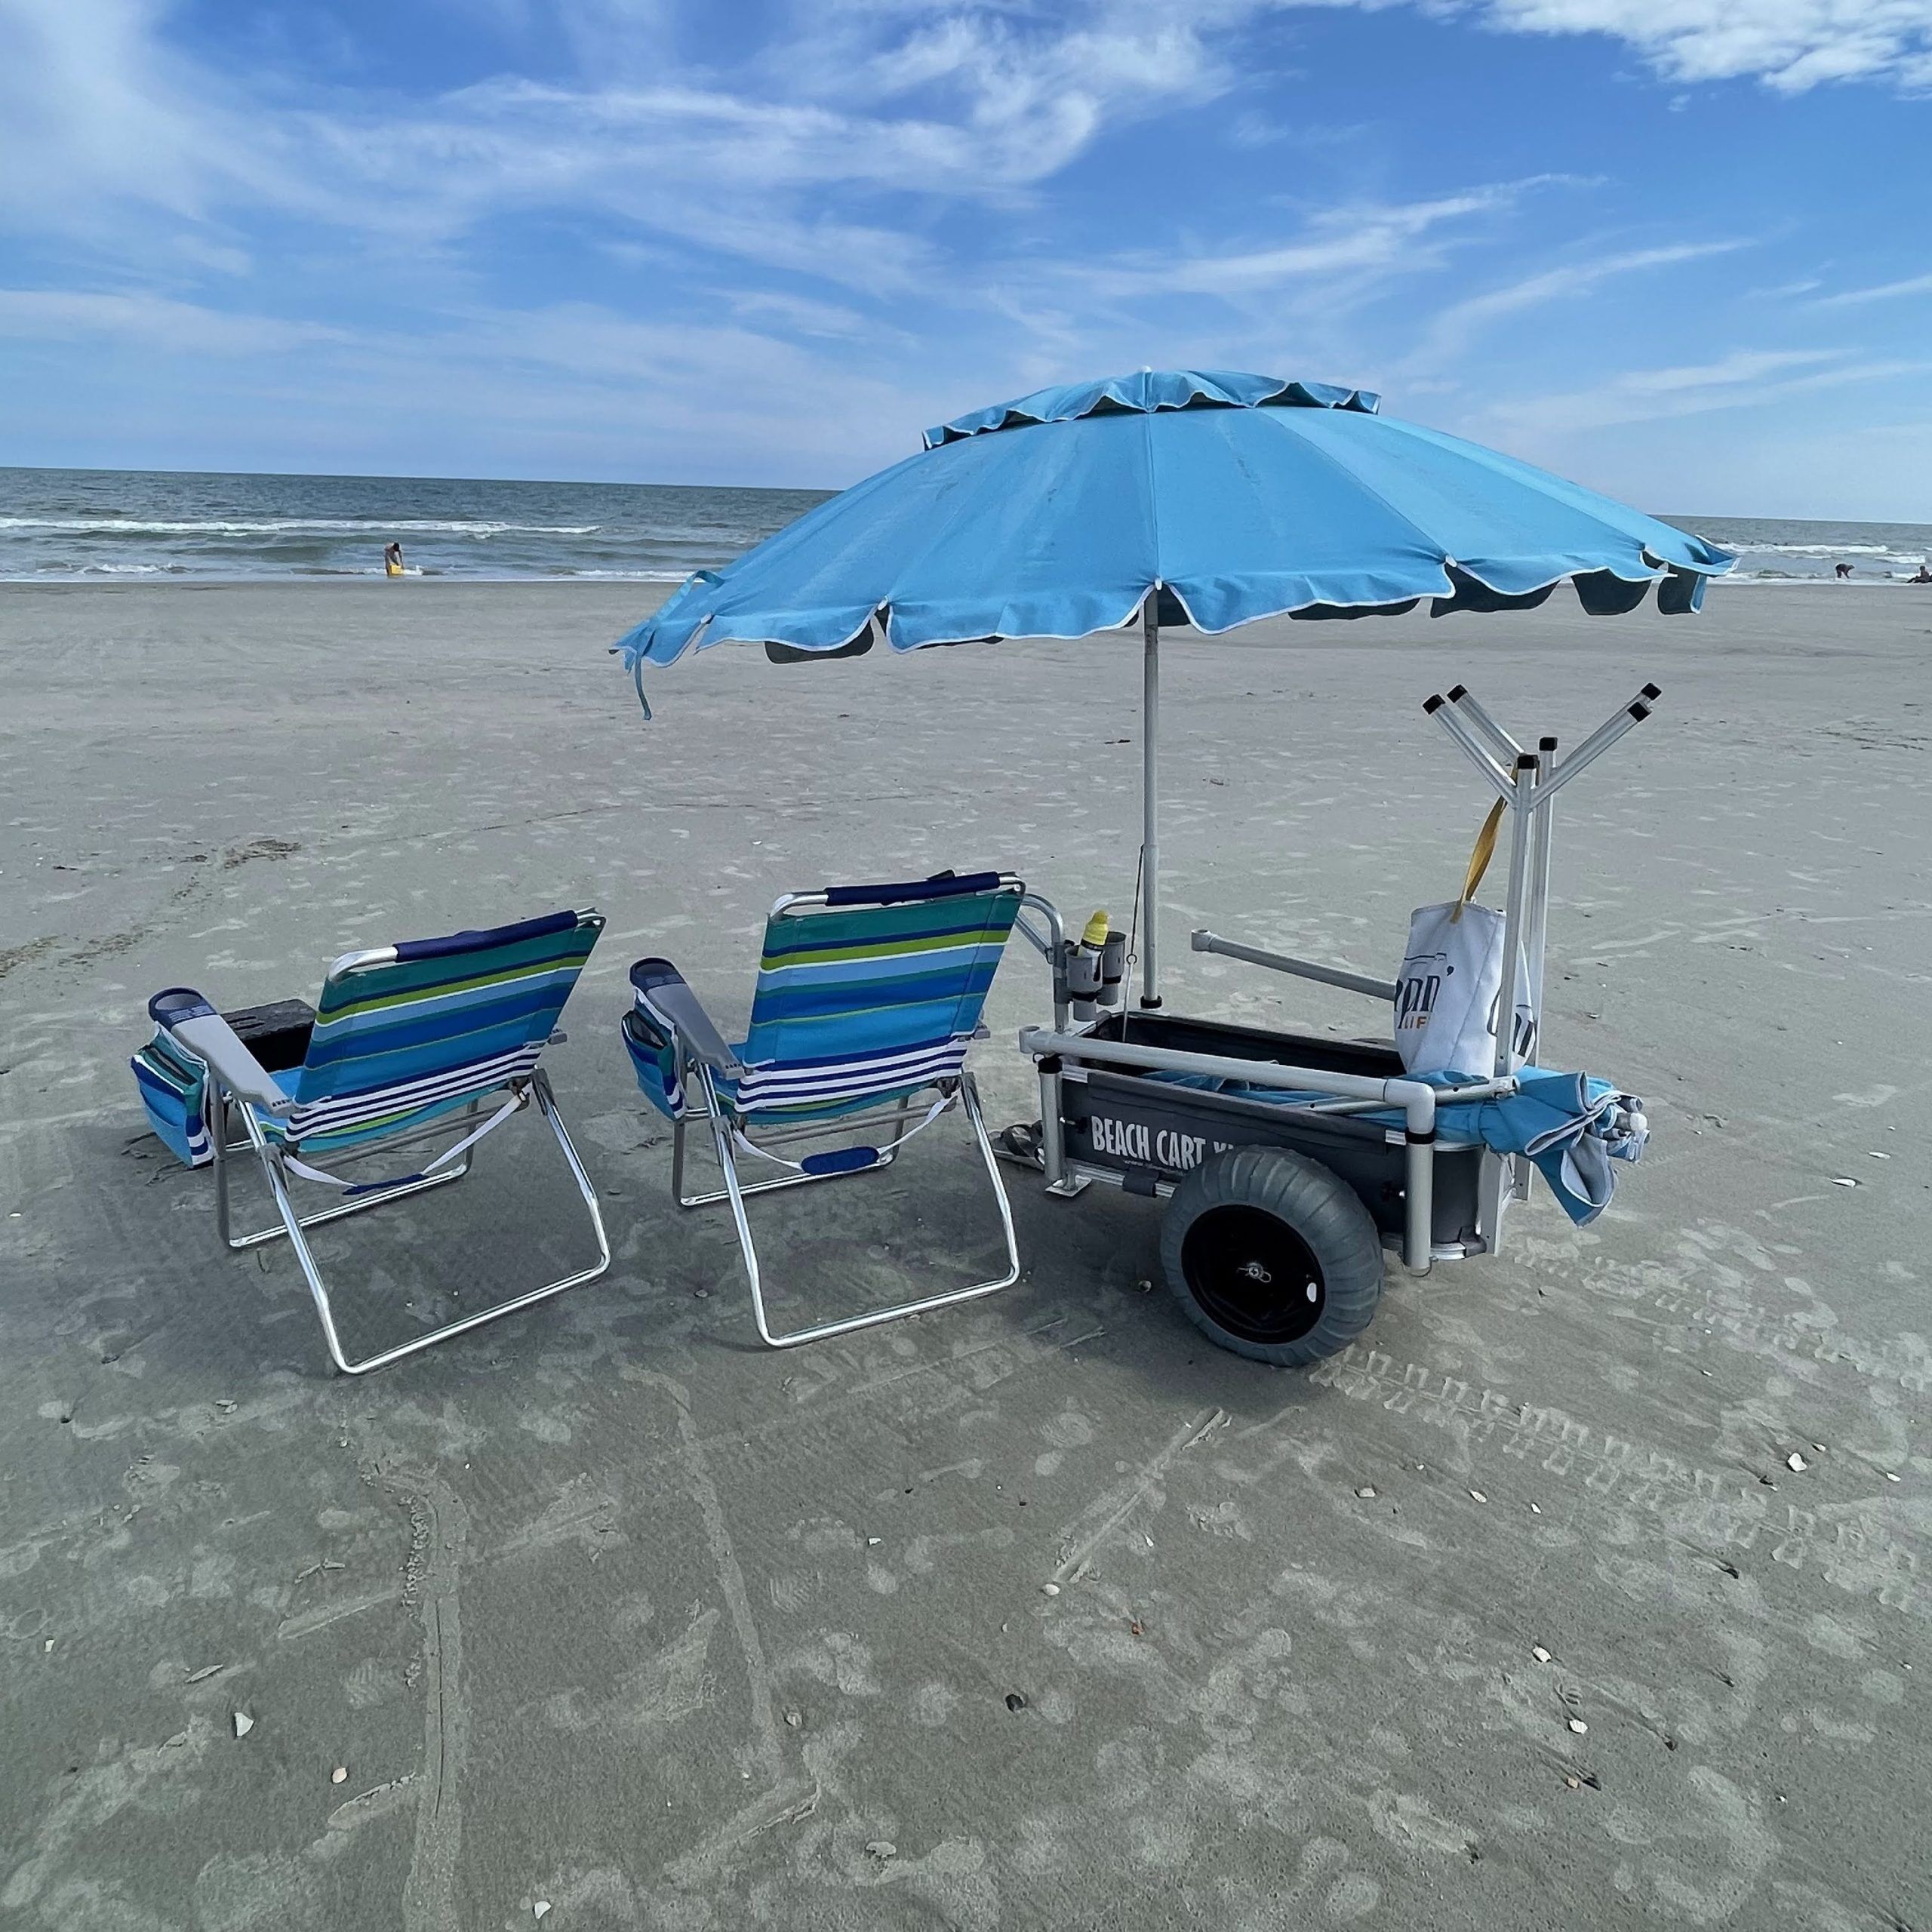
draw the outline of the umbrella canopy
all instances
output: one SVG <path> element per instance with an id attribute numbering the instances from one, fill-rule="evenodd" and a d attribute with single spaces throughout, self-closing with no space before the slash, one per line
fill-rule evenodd
<path id="1" fill-rule="evenodd" d="M 1143 629 L 1143 1004 L 1158 1005 L 1158 645 L 1163 623 L 1217 633 L 1263 617 L 1337 618 L 1403 613 L 1429 597 L 1433 614 L 1534 608 L 1567 579 L 1592 614 L 1632 611 L 1653 588 L 1666 613 L 1695 611 L 1708 580 L 1735 560 L 1709 543 L 1505 455 L 1379 413 L 1379 397 L 1361 390 L 1232 372 L 1148 371 L 1047 390 L 960 417 L 926 432 L 923 451 L 830 499 L 721 570 L 700 571 L 617 645 L 642 694 L 643 669 L 728 640 L 762 642 L 774 660 L 864 652 L 881 635 L 895 651 L 1017 637 L 1076 638 L 1140 621 Z"/>
<path id="2" fill-rule="evenodd" d="M 724 641 L 760 641 L 812 653 L 865 646 L 880 635 L 896 650 L 1009 637 L 1078 637 L 1132 623 L 1155 592 L 1158 620 L 1217 633 L 1264 617 L 1337 617 L 1401 612 L 1428 596 L 1435 613 L 1531 608 L 1570 579 L 1587 610 L 1607 614 L 1635 608 L 1654 586 L 1665 611 L 1696 610 L 1708 577 L 1730 568 L 1732 557 L 1709 543 L 1515 460 L 1379 411 L 1379 397 L 1361 390 L 1229 372 L 1148 371 L 1048 390 L 963 417 L 926 432 L 924 450 L 823 503 L 721 571 L 700 572 L 619 645 L 633 669 Z"/>

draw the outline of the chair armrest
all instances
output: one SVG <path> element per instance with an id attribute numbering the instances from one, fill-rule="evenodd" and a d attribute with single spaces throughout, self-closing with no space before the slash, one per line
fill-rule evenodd
<path id="1" fill-rule="evenodd" d="M 158 992 L 149 1001 L 149 1016 L 189 1052 L 208 1067 L 223 1088 L 234 1096 L 281 1117 L 291 1112 L 294 1103 L 228 1023 L 205 998 L 191 989 L 176 988 Z"/>
<path id="2" fill-rule="evenodd" d="M 682 1050 L 716 1072 L 735 1078 L 748 1070 L 729 1047 L 681 973 L 668 960 L 648 957 L 635 963 L 629 974 L 637 1003 L 660 1026 L 670 1033 Z"/>

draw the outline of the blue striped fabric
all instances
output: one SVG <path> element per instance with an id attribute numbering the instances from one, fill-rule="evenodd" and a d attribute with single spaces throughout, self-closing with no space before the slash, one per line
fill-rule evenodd
<path id="1" fill-rule="evenodd" d="M 130 1060 L 141 1099 L 154 1133 L 183 1164 L 197 1168 L 211 1161 L 214 1155 L 203 1117 L 204 1066 L 174 1042 L 165 1029 L 158 1029 L 153 1039 Z"/>
<path id="2" fill-rule="evenodd" d="M 264 1131 L 276 1140 L 318 1152 L 380 1138 L 428 1121 L 534 1068 L 602 927 L 600 915 L 564 913 L 513 927 L 398 946 L 396 961 L 331 976 L 324 986 L 303 1066 L 278 1078 L 297 1104 L 286 1118 L 257 1112 Z"/>
<path id="3" fill-rule="evenodd" d="M 1021 888 L 1014 885 L 918 902 L 779 912 L 769 920 L 747 1038 L 738 1052 L 751 1070 L 726 1097 L 741 1117 L 828 1117 L 901 1098 L 958 1072 L 1019 909 Z"/>
<path id="4" fill-rule="evenodd" d="M 635 1005 L 623 1021 L 621 1032 L 641 1091 L 654 1107 L 671 1120 L 683 1118 L 689 1111 L 688 1094 L 682 1083 L 675 1045 L 668 1033 L 638 1005 Z"/>

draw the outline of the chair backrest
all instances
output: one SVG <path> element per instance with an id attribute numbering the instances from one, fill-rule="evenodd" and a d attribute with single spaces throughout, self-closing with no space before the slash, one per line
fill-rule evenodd
<path id="1" fill-rule="evenodd" d="M 441 1110 L 533 1069 L 605 923 L 599 912 L 565 911 L 520 923 L 346 955 L 331 967 L 317 1003 L 315 1024 L 303 1063 L 293 1078 L 291 1131 L 302 1136 L 386 1130 L 401 1116 Z"/>
<path id="2" fill-rule="evenodd" d="M 815 1111 L 896 1098 L 959 1072 L 1026 888 L 1018 878 L 989 872 L 902 884 L 832 888 L 781 900 L 768 920 L 749 1030 L 741 1056 L 751 1071 L 738 1082 L 737 1102 L 741 1112 Z"/>

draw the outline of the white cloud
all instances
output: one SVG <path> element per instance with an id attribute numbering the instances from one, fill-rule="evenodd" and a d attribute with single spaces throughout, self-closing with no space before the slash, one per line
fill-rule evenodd
<path id="1" fill-rule="evenodd" d="M 1925 370 L 1923 362 L 1851 360 L 1843 349 L 1778 351 L 1738 350 L 1710 363 L 1626 371 L 1587 389 L 1503 400 L 1487 411 L 1487 421 L 1505 435 L 1540 444 L 1552 436 L 1742 407 L 1758 408 L 1820 389 L 1886 380 Z"/>
<path id="2" fill-rule="evenodd" d="M 9 0 L 0 10 L 0 214 L 21 227 L 61 229 L 126 202 L 191 219 L 205 216 L 224 192 L 260 196 L 272 167 L 265 156 L 251 174 L 242 170 L 238 109 L 227 89 L 167 46 L 155 8 L 139 0 Z"/>
<path id="3" fill-rule="evenodd" d="M 442 0 L 489 20 L 506 72 L 442 93 L 331 86 L 262 60 L 247 82 L 192 58 L 168 0 L 0 0 L 0 229 L 53 235 L 0 294 L 0 337 L 83 343 L 71 367 L 168 370 L 168 408 L 251 428 L 260 395 L 330 450 L 469 445 L 586 451 L 608 474 L 635 451 L 636 473 L 774 475 L 833 481 L 900 452 L 921 423 L 1081 370 L 1171 361 L 1337 376 L 1415 397 L 1431 382 L 1447 415 L 1479 387 L 1478 338 L 1499 324 L 1745 245 L 1638 234 L 1586 260 L 1573 223 L 1556 245 L 1527 217 L 1533 180 L 1319 201 L 1319 182 L 1383 183 L 1380 137 L 1262 118 L 1257 75 L 1280 82 L 1284 0 L 786 0 L 758 13 L 759 40 L 728 49 L 697 0 Z M 1670 78 L 1756 78 L 1788 91 L 1855 75 L 1932 86 L 1932 0 L 1333 0 L 1333 4 L 1425 9 L 1500 32 L 1613 35 Z M 1549 438 L 1853 383 L 1880 368 L 1848 349 L 1709 352 L 1688 305 L 1673 304 L 1650 368 L 1587 386 L 1601 352 L 1566 366 L 1567 393 L 1509 402 L 1503 439 Z M 1155 115 L 1211 102 L 1229 143 L 1272 149 L 1262 164 L 1221 151 L 1232 177 L 1294 183 L 1303 211 L 1258 195 L 1198 211 L 1199 228 L 1084 230 L 1052 184 L 1103 140 Z M 486 298 L 521 257 L 498 242 L 511 221 L 593 266 L 570 288 L 620 287 L 649 320 L 525 295 Z M 1494 289 L 1443 278 L 1435 303 L 1388 300 L 1460 259 L 1520 278 Z M 1932 291 L 1930 275 L 1823 298 L 1837 309 Z M 334 326 L 374 312 L 384 326 Z"/>
<path id="4" fill-rule="evenodd" d="M 622 235 L 651 235 L 857 288 L 908 289 L 935 273 L 936 258 L 911 204 L 1023 199 L 1086 151 L 1104 131 L 1231 84 L 1209 44 L 1213 31 L 1253 9 L 1255 0 L 1177 13 L 1138 0 L 1091 0 L 1064 14 L 925 5 L 814 6 L 720 73 L 678 64 L 666 6 L 654 0 L 596 0 L 541 10 L 528 0 L 472 0 L 500 29 L 576 50 L 582 78 L 538 82 L 508 74 L 429 97 L 315 89 L 300 74 L 263 75 L 251 95 L 177 48 L 163 0 L 7 0 L 0 7 L 0 221 L 97 243 L 116 260 L 183 264 L 186 245 L 233 272 L 248 261 L 235 228 L 284 212 L 336 232 L 425 251 L 460 243 L 500 215 L 548 211 Z"/>
<path id="5" fill-rule="evenodd" d="M 1932 294 L 1932 272 L 1872 287 L 1847 291 L 1820 298 L 1815 306 L 1826 308 L 1857 306 L 1913 295 Z"/>
<path id="6" fill-rule="evenodd" d="M 1435 266 L 1439 258 L 1427 245 L 1434 231 L 1507 207 L 1525 189 L 1549 178 L 1537 177 L 1531 181 L 1494 185 L 1405 204 L 1368 204 L 1331 208 L 1317 214 L 1291 239 L 1267 245 L 1227 251 L 1146 254 L 1077 269 L 1073 276 L 1099 294 L 1121 297 L 1157 289 L 1160 292 L 1214 295 L 1232 300 L 1275 293 L 1297 285 L 1397 267 L 1411 272 Z"/>
<path id="7" fill-rule="evenodd" d="M 1932 87 L 1932 0 L 1481 0 L 1479 17 L 1487 25 L 1503 30 L 1548 34 L 1601 33 L 1635 48 L 1667 77 L 1686 82 L 1756 78 L 1784 92 L 1798 92 L 1822 83 L 1855 78 L 1888 78 L 1910 88 Z"/>
<path id="8" fill-rule="evenodd" d="M 1506 317 L 1591 292 L 1615 278 L 1730 252 L 1747 245 L 1734 238 L 1665 245 L 1605 254 L 1555 267 L 1510 284 L 1450 304 L 1438 312 L 1416 361 L 1426 367 L 1462 354 L 1484 328 Z"/>
<path id="9" fill-rule="evenodd" d="M 1672 397 L 1690 392 L 1715 392 L 1728 386 L 1761 383 L 1767 377 L 1841 361 L 1842 352 L 1834 350 L 1797 350 L 1791 351 L 1734 351 L 1712 364 L 1684 365 L 1629 372 L 1618 378 L 1618 386 L 1626 394 Z M 1847 380 L 1844 372 L 1834 371 L 1832 380 Z"/>
<path id="10" fill-rule="evenodd" d="M 351 339 L 348 332 L 331 325 L 221 310 L 144 292 L 90 292 L 64 290 L 0 288 L 0 337 L 25 340 L 57 341 L 78 335 L 134 343 L 168 354 L 184 353 L 198 356 L 265 354 Z"/>
<path id="11" fill-rule="evenodd" d="M 777 291 L 728 292 L 725 297 L 734 315 L 747 319 L 768 318 L 799 335 L 826 339 L 857 339 L 876 332 L 880 325 L 851 307 Z"/>

